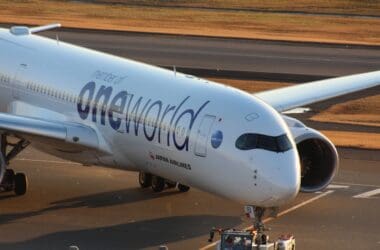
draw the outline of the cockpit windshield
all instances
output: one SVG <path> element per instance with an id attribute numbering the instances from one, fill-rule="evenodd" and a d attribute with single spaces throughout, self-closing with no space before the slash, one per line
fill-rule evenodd
<path id="1" fill-rule="evenodd" d="M 286 134 L 274 137 L 275 136 L 270 136 L 266 135 L 250 133 L 246 133 L 242 135 L 236 140 L 235 146 L 239 149 L 241 150 L 262 149 L 277 152 L 283 152 L 287 151 L 292 148 L 292 146 L 291 142 Z"/>

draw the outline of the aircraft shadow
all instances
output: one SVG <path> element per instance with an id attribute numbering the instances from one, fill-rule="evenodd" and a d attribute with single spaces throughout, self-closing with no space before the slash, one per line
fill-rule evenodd
<path id="1" fill-rule="evenodd" d="M 56 201 L 51 204 L 57 207 L 64 208 L 72 208 L 85 207 L 94 208 L 105 207 L 124 204 L 155 199 L 158 199 L 163 197 L 176 195 L 183 194 L 176 190 L 170 190 L 170 189 L 160 193 L 155 193 L 149 188 L 145 189 L 137 188 L 132 188 L 130 189 L 124 189 L 94 194 Z"/>
<path id="2" fill-rule="evenodd" d="M 7 200 L 17 197 L 13 194 L 8 194 L 0 196 L 0 201 L 3 200 Z"/>
<path id="3" fill-rule="evenodd" d="M 68 199 L 61 200 L 50 203 L 51 206 L 35 211 L 29 211 L 20 213 L 16 213 L 0 214 L 0 223 L 5 224 L 17 220 L 30 217 L 41 215 L 45 213 L 66 209 L 75 208 L 97 208 L 113 206 L 131 203 L 148 200 L 157 199 L 164 197 L 178 195 L 184 195 L 178 191 L 172 190 L 168 190 L 164 192 L 160 193 L 155 193 L 150 189 L 131 188 L 99 193 L 76 197 Z M 0 199 L 10 199 L 15 195 L 7 195 L 5 196 L 0 196 Z"/>
<path id="4" fill-rule="evenodd" d="M 241 221 L 240 217 L 226 216 L 197 215 L 191 216 L 183 216 L 162 218 L 144 221 L 134 222 L 112 226 L 89 229 L 60 232 L 49 234 L 33 239 L 21 242 L 9 243 L 0 243 L 0 249 L 36 249 L 40 250 L 47 249 L 51 250 L 56 249 L 67 249 L 72 245 L 78 246 L 80 250 L 89 249 L 138 249 L 172 243 L 178 241 L 184 240 L 208 234 L 209 230 L 214 226 L 223 227 L 233 227 L 239 225 Z M 204 239 L 206 244 L 207 236 Z"/>

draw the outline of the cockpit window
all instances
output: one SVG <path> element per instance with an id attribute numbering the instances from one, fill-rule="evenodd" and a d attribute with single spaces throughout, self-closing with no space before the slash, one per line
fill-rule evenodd
<path id="1" fill-rule="evenodd" d="M 292 145 L 287 135 L 285 133 L 284 135 L 278 136 L 276 139 L 279 152 L 284 152 L 292 148 Z"/>
<path id="2" fill-rule="evenodd" d="M 285 134 L 276 137 L 272 136 L 265 135 L 259 134 L 248 133 L 241 135 L 236 141 L 235 145 L 238 149 L 242 150 L 261 149 L 277 152 L 284 152 L 292 148 L 292 145 L 287 135 Z"/>

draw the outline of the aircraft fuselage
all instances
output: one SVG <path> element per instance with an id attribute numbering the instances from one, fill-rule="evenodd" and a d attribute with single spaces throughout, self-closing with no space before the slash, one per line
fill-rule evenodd
<path id="1" fill-rule="evenodd" d="M 267 104 L 249 94 L 239 90 L 192 76 L 182 74 L 52 40 L 33 35 L 13 35 L 8 30 L 0 29 L 0 112 L 54 121 L 62 121 L 83 124 L 94 129 L 101 139 L 100 147 L 109 149 L 110 154 L 106 154 L 102 151 L 90 150 L 75 152 L 36 141 L 33 146 L 57 156 L 85 164 L 101 165 L 129 170 L 144 171 L 208 191 L 247 204 L 268 207 L 280 205 L 294 198 L 299 191 L 300 181 L 300 170 L 297 150 L 288 127 L 280 114 Z M 263 135 L 269 138 L 286 137 L 291 145 L 285 150 L 259 148 L 252 150 L 240 150 L 236 145 L 238 137 L 247 133 Z"/>

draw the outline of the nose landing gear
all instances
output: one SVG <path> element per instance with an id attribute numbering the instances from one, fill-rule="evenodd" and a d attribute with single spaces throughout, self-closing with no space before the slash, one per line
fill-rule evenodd
<path id="1" fill-rule="evenodd" d="M 263 218 L 266 209 L 261 207 L 251 207 L 253 215 L 249 216 L 252 217 L 254 230 L 256 230 L 256 233 L 255 244 L 259 246 L 267 243 L 268 239 L 267 235 L 265 233 L 266 229 L 263 222 Z"/>
<path id="2" fill-rule="evenodd" d="M 188 192 L 191 188 L 188 186 L 165 179 L 159 176 L 153 175 L 152 174 L 140 171 L 139 174 L 139 183 L 141 188 L 153 187 L 152 188 L 154 192 L 161 192 L 166 188 L 173 188 L 177 187 L 180 192 Z"/>
<path id="3" fill-rule="evenodd" d="M 7 192 L 14 191 L 16 195 L 23 195 L 26 193 L 28 186 L 28 181 L 26 175 L 23 173 L 16 173 L 11 169 L 8 168 L 9 161 L 12 159 L 30 144 L 24 140 L 17 141 L 19 142 L 13 144 L 8 142 L 5 135 L 1 135 L 0 152 L 0 191 Z M 13 147 L 9 150 L 7 150 L 7 147 Z"/>

